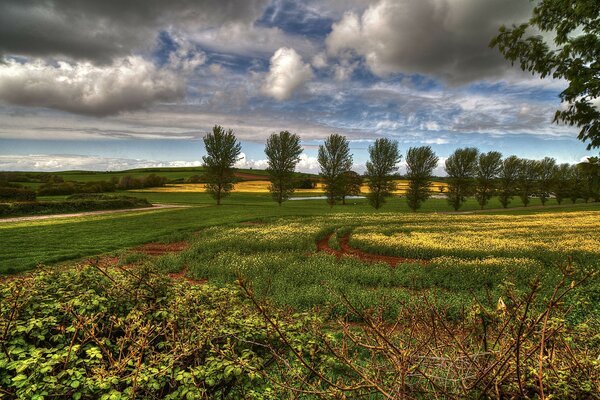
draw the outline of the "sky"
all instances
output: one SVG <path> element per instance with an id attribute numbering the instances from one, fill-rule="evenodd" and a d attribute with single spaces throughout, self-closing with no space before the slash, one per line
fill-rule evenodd
<path id="1" fill-rule="evenodd" d="M 528 0 L 174 0 L 2 0 L 0 7 L 0 170 L 118 170 L 142 167 L 199 165 L 205 152 L 201 138 L 216 125 L 232 129 L 242 144 L 242 156 L 237 167 L 266 168 L 264 146 L 267 136 L 285 129 L 301 136 L 304 152 L 297 169 L 308 172 L 318 172 L 316 157 L 319 144 L 331 133 L 343 134 L 349 139 L 356 171 L 363 171 L 369 145 L 382 136 L 398 141 L 402 153 L 414 146 L 430 145 L 441 159 L 436 173 L 443 174 L 443 161 L 457 148 L 471 146 L 526 158 L 554 157 L 560 162 L 575 163 L 593 154 L 577 138 L 577 128 L 552 124 L 555 111 L 561 107 L 559 93 L 567 86 L 563 81 L 537 78 L 510 65 L 489 43 L 501 26 L 527 21 L 533 4 Z"/>

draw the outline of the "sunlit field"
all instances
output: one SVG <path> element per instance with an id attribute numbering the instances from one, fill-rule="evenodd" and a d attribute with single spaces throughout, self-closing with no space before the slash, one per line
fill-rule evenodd
<path id="1" fill-rule="evenodd" d="M 131 190 L 129 192 L 135 192 L 174 193 L 196 193 L 201 192 L 205 189 L 205 184 L 188 184 L 168 184 L 164 187 L 143 189 Z M 237 193 L 268 193 L 270 184 L 267 180 L 251 180 L 236 183 L 233 188 L 232 192 Z M 324 193 L 324 188 L 323 184 L 319 182 L 314 189 L 296 189 L 295 194 L 320 194 Z M 429 189 L 432 194 L 442 194 L 447 191 L 447 184 L 442 182 L 433 182 Z M 397 190 L 391 192 L 396 195 L 405 195 L 408 188 L 408 181 L 404 180 L 396 180 Z M 369 189 L 367 184 L 361 185 L 361 194 L 369 193 Z"/>

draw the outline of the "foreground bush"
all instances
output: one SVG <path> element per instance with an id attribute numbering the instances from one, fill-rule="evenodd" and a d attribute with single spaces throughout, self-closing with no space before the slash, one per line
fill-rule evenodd
<path id="1" fill-rule="evenodd" d="M 404 305 L 396 321 L 385 319 L 383 310 L 364 309 L 342 294 L 338 298 L 350 309 L 348 316 L 324 323 L 318 317 L 279 310 L 257 298 L 248 282 L 238 281 L 241 289 L 230 287 L 219 288 L 169 277 L 147 267 L 109 270 L 96 265 L 75 269 L 39 273 L 1 283 L 0 294 L 0 397 L 27 399 L 60 398 L 91 399 L 165 398 L 170 399 L 229 398 L 233 399 L 326 398 L 358 398 L 389 399 L 412 398 L 600 398 L 600 344 L 598 317 L 577 315 L 586 299 L 577 293 L 590 275 L 578 277 L 569 264 L 551 296 L 540 296 L 539 282 L 533 282 L 528 290 L 519 291 L 508 284 L 494 308 L 478 303 L 466 304 L 464 320 L 450 322 L 442 309 L 420 293 Z M 348 323 L 348 317 L 360 322 Z"/>
<path id="2" fill-rule="evenodd" d="M 277 359 L 290 359 L 287 348 L 251 304 L 235 289 L 190 284 L 186 281 L 175 281 L 144 268 L 108 272 L 91 266 L 78 270 L 36 273 L 33 277 L 5 282 L 0 286 L 0 385 L 0 397 L 31 399 L 54 398 L 97 399 L 162 398 L 170 399 L 225 398 L 278 398 L 266 372 L 278 365 Z M 313 363 L 319 364 L 310 354 L 319 354 L 299 328 L 306 328 L 312 320 L 305 315 L 276 317 L 288 344 L 301 343 L 302 353 Z"/>
<path id="3" fill-rule="evenodd" d="M 62 213 L 105 210 L 150 207 L 151 205 L 147 200 L 134 197 L 122 196 L 89 195 L 87 196 L 72 196 L 64 201 L 47 201 L 20 203 L 0 204 L 0 216 L 25 215 Z"/>

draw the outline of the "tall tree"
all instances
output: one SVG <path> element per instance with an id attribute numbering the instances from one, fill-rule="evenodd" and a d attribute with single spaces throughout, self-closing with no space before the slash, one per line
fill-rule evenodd
<path id="1" fill-rule="evenodd" d="M 504 209 L 507 208 L 516 192 L 516 185 L 518 180 L 521 163 L 520 159 L 516 156 L 513 155 L 503 160 L 499 175 L 499 199 Z"/>
<path id="2" fill-rule="evenodd" d="M 595 201 L 600 201 L 600 157 L 588 157 L 588 159 L 584 162 L 579 163 L 578 166 L 582 173 L 585 178 L 586 194 L 587 199 L 591 198 Z"/>
<path id="3" fill-rule="evenodd" d="M 491 152 L 479 154 L 476 177 L 476 186 L 475 197 L 482 210 L 494 194 L 496 184 L 496 180 L 502 168 L 502 154 L 496 151 L 489 151 Z"/>
<path id="4" fill-rule="evenodd" d="M 275 201 L 281 206 L 282 202 L 288 199 L 290 195 L 294 190 L 294 186 L 293 179 L 296 166 L 300 160 L 300 155 L 302 152 L 302 148 L 300 144 L 300 137 L 287 131 L 282 131 L 278 134 L 272 134 L 267 140 L 265 151 L 268 162 L 267 170 L 269 174 L 271 183 L 269 189 Z"/>
<path id="5" fill-rule="evenodd" d="M 432 150 L 430 146 L 423 146 L 421 147 L 411 147 L 407 152 L 406 156 L 407 172 L 406 177 L 409 181 L 408 189 L 406 193 L 408 205 L 411 210 L 415 211 L 419 209 L 422 203 L 428 199 L 431 195 L 430 188 L 432 181 L 432 173 L 438 163 L 439 159 Z"/>
<path id="6" fill-rule="evenodd" d="M 584 193 L 585 178 L 583 174 L 579 165 L 572 165 L 571 168 L 569 191 L 569 197 L 573 204 L 580 198 L 584 199 L 586 196 Z"/>
<path id="7" fill-rule="evenodd" d="M 241 150 L 241 145 L 237 140 L 232 130 L 225 131 L 221 126 L 215 125 L 211 133 L 208 133 L 203 139 L 205 148 L 207 155 L 202 157 L 205 169 L 206 190 L 216 201 L 219 206 L 221 203 L 221 199 L 229 194 L 233 186 L 235 179 L 233 169 L 233 165 L 238 161 Z"/>
<path id="8" fill-rule="evenodd" d="M 385 138 L 379 138 L 368 148 L 370 159 L 366 164 L 366 176 L 369 181 L 368 185 L 370 191 L 367 196 L 369 203 L 377 210 L 385 203 L 385 199 L 390 196 L 396 187 L 392 174 L 398 170 L 398 164 L 401 159 L 398 146 L 398 142 Z"/>
<path id="9" fill-rule="evenodd" d="M 594 105 L 600 96 L 600 76 L 598 64 L 598 54 L 600 54 L 600 3 L 596 0 L 538 0 L 533 10 L 532 16 L 528 22 L 511 28 L 501 27 L 499 35 L 491 41 L 491 46 L 497 47 L 507 60 L 520 63 L 521 69 L 540 74 L 541 78 L 549 76 L 568 81 L 568 86 L 560 95 L 563 104 L 567 105 L 566 109 L 556 111 L 554 122 L 577 126 L 580 130 L 578 138 L 584 142 L 589 140 L 588 149 L 600 147 L 600 109 Z M 547 33 L 543 36 L 537 32 Z"/>
<path id="10" fill-rule="evenodd" d="M 463 148 L 457 150 L 445 161 L 445 170 L 448 176 L 448 187 L 447 196 L 449 204 L 453 207 L 455 211 L 460 208 L 468 196 L 473 195 L 474 180 L 477 170 L 477 162 L 479 151 L 475 148 Z"/>
<path id="11" fill-rule="evenodd" d="M 554 194 L 558 204 L 561 204 L 564 199 L 569 197 L 570 193 L 571 176 L 572 172 L 571 165 L 567 163 L 562 164 L 558 165 L 554 172 L 554 176 L 552 180 L 553 184 L 552 190 Z"/>
<path id="12" fill-rule="evenodd" d="M 328 204 L 332 206 L 338 201 L 342 199 L 345 190 L 344 183 L 344 175 L 351 170 L 353 159 L 349 149 L 349 142 L 344 136 L 337 134 L 332 134 L 325 140 L 324 144 L 319 146 L 318 156 L 318 160 L 320 167 L 320 174 L 323 180 Z"/>
<path id="13" fill-rule="evenodd" d="M 555 158 L 546 157 L 545 158 L 537 162 L 538 166 L 538 189 L 540 200 L 544 206 L 551 194 L 554 183 L 553 180 L 556 175 L 556 171 L 557 167 Z"/>
<path id="14" fill-rule="evenodd" d="M 519 196 L 524 206 L 528 206 L 532 194 L 535 190 L 539 177 L 539 161 L 523 159 L 520 162 L 518 177 L 518 184 Z"/>
<path id="15" fill-rule="evenodd" d="M 348 171 L 343 174 L 343 185 L 342 200 L 342 204 L 346 205 L 346 198 L 349 196 L 357 196 L 361 194 L 361 187 L 363 182 L 363 178 L 359 174 L 354 171 Z"/>

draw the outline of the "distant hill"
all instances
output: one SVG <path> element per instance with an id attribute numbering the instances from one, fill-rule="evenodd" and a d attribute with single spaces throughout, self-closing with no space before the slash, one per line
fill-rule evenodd
<path id="1" fill-rule="evenodd" d="M 59 176 L 65 181 L 87 182 L 100 181 L 109 181 L 114 178 L 119 179 L 124 176 L 130 176 L 136 178 L 144 177 L 153 174 L 167 178 L 170 181 L 185 181 L 194 176 L 201 176 L 204 171 L 204 167 L 161 167 L 159 168 L 140 168 L 117 171 L 96 171 L 74 170 L 51 172 L 30 172 L 20 171 L 0 172 L 4 176 L 11 182 L 32 184 L 44 182 L 51 176 Z M 264 180 L 268 179 L 268 172 L 265 170 L 253 169 L 235 169 L 235 174 L 239 181 L 256 180 Z M 303 173 L 297 172 L 296 177 L 309 177 L 318 178 L 316 174 Z"/>

